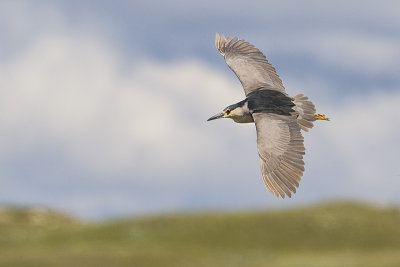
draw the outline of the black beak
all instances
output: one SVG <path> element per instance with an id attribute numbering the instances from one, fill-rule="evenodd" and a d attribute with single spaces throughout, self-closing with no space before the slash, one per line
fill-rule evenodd
<path id="1" fill-rule="evenodd" d="M 207 121 L 209 121 L 221 118 L 225 115 L 223 113 L 219 113 L 209 118 Z"/>

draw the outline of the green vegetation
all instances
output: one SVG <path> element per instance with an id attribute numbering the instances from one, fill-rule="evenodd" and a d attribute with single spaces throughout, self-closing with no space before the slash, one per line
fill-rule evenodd
<path id="1" fill-rule="evenodd" d="M 9 209 L 0 210 L 0 266 L 235 266 L 400 266 L 400 209 L 376 208 L 359 204 L 348 203 L 346 204 L 330 204 L 312 207 L 287 210 L 232 213 L 208 213 L 167 215 L 128 219 L 110 222 L 92 224 L 79 222 L 63 215 L 43 210 Z"/>

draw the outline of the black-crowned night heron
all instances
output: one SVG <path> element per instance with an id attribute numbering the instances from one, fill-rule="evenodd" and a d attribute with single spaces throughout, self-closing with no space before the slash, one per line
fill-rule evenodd
<path id="1" fill-rule="evenodd" d="M 282 83 L 274 67 L 268 62 L 266 58 L 256 47 L 245 41 L 237 38 L 225 37 L 217 33 L 215 39 L 216 47 L 221 55 L 223 55 L 227 64 L 233 71 L 241 82 L 245 92 L 246 98 L 242 101 L 227 107 L 220 113 L 208 119 L 208 121 L 220 118 L 230 118 L 239 123 L 246 123 L 255 122 L 257 134 L 257 143 L 262 175 L 267 190 L 275 196 L 284 198 L 286 194 L 290 198 L 292 193 L 295 193 L 304 171 L 303 155 L 305 154 L 304 139 L 301 133 L 301 129 L 305 131 L 313 127 L 313 120 L 329 120 L 322 114 L 316 114 L 315 106 L 305 95 L 299 94 L 292 98 L 288 96 Z"/>

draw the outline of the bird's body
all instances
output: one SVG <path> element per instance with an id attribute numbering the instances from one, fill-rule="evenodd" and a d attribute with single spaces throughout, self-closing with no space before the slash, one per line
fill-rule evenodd
<path id="1" fill-rule="evenodd" d="M 239 123 L 248 123 L 255 122 L 257 133 L 257 142 L 262 174 L 265 185 L 269 192 L 282 198 L 295 192 L 304 171 L 303 155 L 305 154 L 304 139 L 300 130 L 308 131 L 308 129 L 313 127 L 313 121 L 318 119 L 329 120 L 322 114 L 315 114 L 315 106 L 308 98 L 301 94 L 292 98 L 288 96 L 282 83 L 274 68 L 257 48 L 245 41 L 234 38 L 227 38 L 217 33 L 215 41 L 217 49 L 224 57 L 227 64 L 235 73 L 241 82 L 245 91 L 246 98 L 238 103 L 228 106 L 220 113 L 208 119 L 230 118 Z"/>

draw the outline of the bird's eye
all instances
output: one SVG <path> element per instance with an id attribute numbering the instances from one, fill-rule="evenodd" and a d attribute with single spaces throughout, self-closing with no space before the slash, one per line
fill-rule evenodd
<path id="1" fill-rule="evenodd" d="M 230 109 L 227 109 L 226 112 L 227 115 L 229 115 L 231 111 Z"/>

